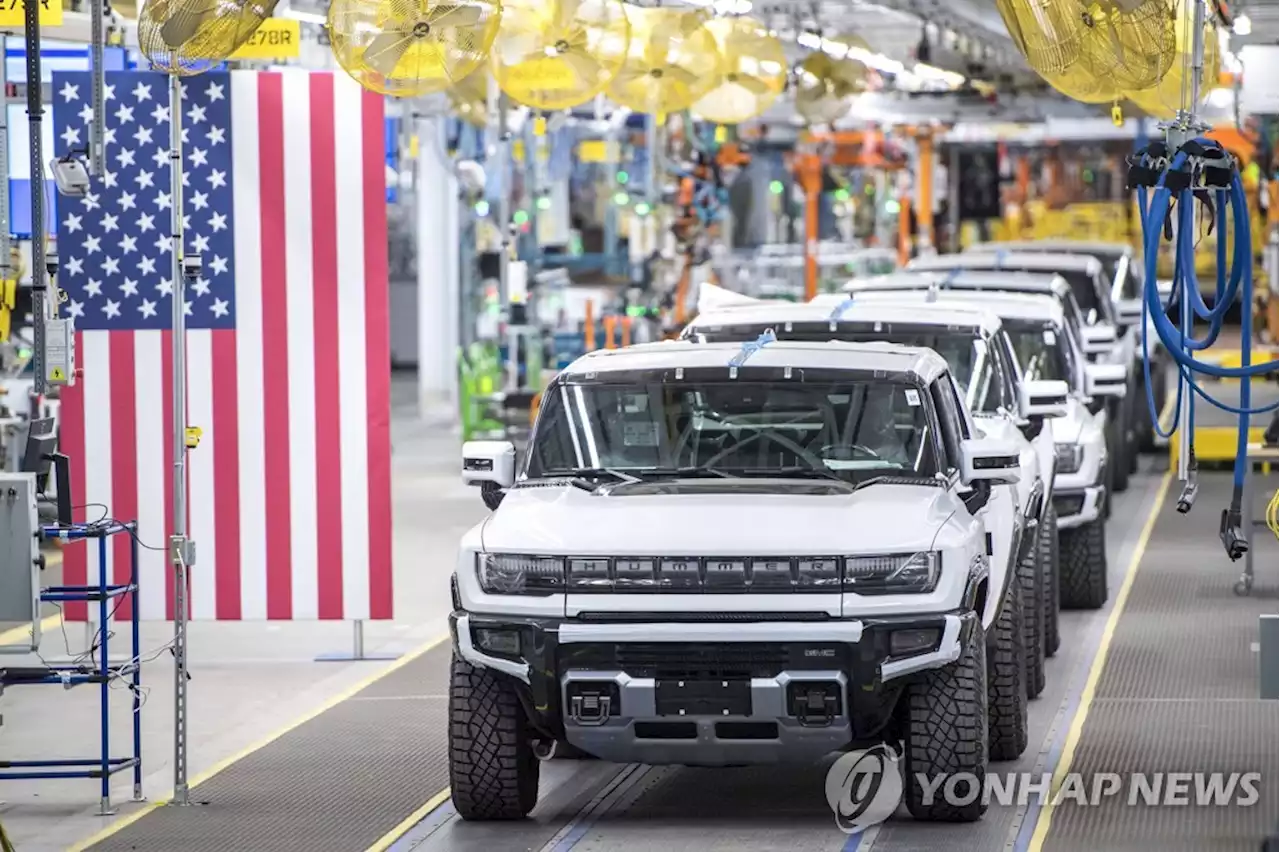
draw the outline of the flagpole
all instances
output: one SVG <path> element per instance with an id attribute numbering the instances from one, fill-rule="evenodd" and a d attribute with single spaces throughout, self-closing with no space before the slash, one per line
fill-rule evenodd
<path id="1" fill-rule="evenodd" d="M 182 98 L 181 77 L 171 73 L 169 89 L 172 267 L 172 310 L 173 364 L 172 384 L 173 420 L 173 532 L 170 542 L 170 557 L 174 567 L 174 628 L 173 651 L 175 662 L 174 790 L 173 804 L 189 805 L 187 773 L 188 707 L 187 682 L 187 575 L 193 561 L 194 547 L 187 537 L 186 442 L 185 292 L 183 230 L 182 131 L 181 112 Z"/>

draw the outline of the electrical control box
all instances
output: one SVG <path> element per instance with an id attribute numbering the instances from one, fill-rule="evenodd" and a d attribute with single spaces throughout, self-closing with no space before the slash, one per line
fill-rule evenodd
<path id="1" fill-rule="evenodd" d="M 39 620 L 40 558 L 36 483 L 34 473 L 0 473 L 0 623 L 32 623 L 33 629 L 30 641 L 17 646 L 0 646 L 0 652 L 28 653 L 39 646 Z"/>
<path id="2" fill-rule="evenodd" d="M 75 381 L 75 363 L 76 359 L 75 344 L 74 320 L 70 318 L 48 320 L 45 327 L 45 376 L 47 383 L 59 385 L 73 385 Z"/>

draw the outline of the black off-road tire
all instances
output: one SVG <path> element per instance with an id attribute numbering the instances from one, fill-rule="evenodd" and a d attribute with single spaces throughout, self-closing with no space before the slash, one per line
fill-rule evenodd
<path id="1" fill-rule="evenodd" d="M 452 802 L 459 815 L 466 820 L 515 820 L 527 816 L 537 803 L 540 764 L 534 753 L 530 730 L 523 709 L 511 683 L 498 674 L 454 656 L 451 669 L 449 708 L 448 751 Z"/>
<path id="2" fill-rule="evenodd" d="M 1024 683 L 1027 698 L 1034 698 L 1040 695 L 1045 685 L 1044 658 L 1044 599 L 1046 592 L 1040 563 L 1038 542 L 1033 542 L 1017 566 L 1016 584 L 1020 597 L 1021 642 L 1024 652 Z"/>
<path id="3" fill-rule="evenodd" d="M 941 822 L 972 822 L 980 819 L 986 809 L 982 794 L 988 759 L 988 735 L 985 637 L 979 620 L 973 627 L 960 659 L 948 666 L 927 672 L 908 686 L 904 695 L 905 717 L 906 804 L 910 813 L 918 820 Z M 936 787 L 933 799 L 926 801 L 925 788 L 918 780 L 923 774 L 931 783 L 955 775 L 963 779 L 952 786 L 974 800 L 963 805 L 949 803 L 942 794 L 947 785 L 945 780 Z"/>
<path id="4" fill-rule="evenodd" d="M 1115 406 L 1115 419 L 1108 422 L 1108 454 L 1111 465 L 1111 486 L 1108 493 L 1122 493 L 1128 489 L 1130 470 L 1130 458 L 1128 432 L 1126 399 Z"/>
<path id="5" fill-rule="evenodd" d="M 1059 536 L 1056 510 L 1051 504 L 1041 527 L 1037 545 L 1046 593 L 1044 599 L 1044 649 L 1046 658 L 1055 655 L 1060 645 L 1059 624 Z"/>
<path id="6" fill-rule="evenodd" d="M 1026 683 L 1026 655 L 1022 640 L 1024 616 L 1021 590 L 1012 583 L 1006 593 L 1000 613 L 993 624 L 989 635 L 987 653 L 988 730 L 989 760 L 994 761 L 1012 761 L 1022 755 L 1028 743 L 1028 687 Z"/>
<path id="7" fill-rule="evenodd" d="M 1102 607 L 1108 599 L 1107 566 L 1105 539 L 1105 522 L 1101 517 L 1088 524 L 1062 531 L 1060 535 L 1061 549 L 1061 580 L 1060 584 L 1061 604 L 1064 609 L 1097 609 Z"/>

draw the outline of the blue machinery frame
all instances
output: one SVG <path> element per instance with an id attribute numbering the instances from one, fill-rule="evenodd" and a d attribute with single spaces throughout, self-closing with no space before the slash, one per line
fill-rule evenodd
<path id="1" fill-rule="evenodd" d="M 113 775 L 127 769 L 133 770 L 133 799 L 141 801 L 141 752 L 140 629 L 138 607 L 138 546 L 136 522 L 65 526 L 44 526 L 41 531 L 42 538 L 66 542 L 96 539 L 98 546 L 98 576 L 95 584 L 50 586 L 40 593 L 41 602 L 61 603 L 82 601 L 97 604 L 98 616 L 99 657 L 94 668 L 75 664 L 51 665 L 25 671 L 21 675 L 5 677 L 8 687 L 40 684 L 61 685 L 67 688 L 84 684 L 97 684 L 99 688 L 100 712 L 100 754 L 92 759 L 0 760 L 0 780 L 65 779 L 83 778 L 98 779 L 101 785 L 100 814 L 114 814 L 110 804 L 110 780 Z M 112 757 L 110 751 L 110 681 L 127 675 L 132 693 L 132 751 L 130 757 Z M 132 595 L 130 658 L 124 663 L 112 664 L 109 659 L 110 616 L 124 595 Z M 130 535 L 130 574 L 128 583 L 110 583 L 107 574 L 107 548 L 110 537 L 119 534 Z"/>

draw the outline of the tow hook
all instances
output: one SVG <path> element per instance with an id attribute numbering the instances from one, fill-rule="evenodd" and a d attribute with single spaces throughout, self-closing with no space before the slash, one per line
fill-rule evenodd
<path id="1" fill-rule="evenodd" d="M 791 703 L 793 714 L 803 727 L 825 727 L 831 725 L 840 713 L 840 685 L 836 683 L 815 683 L 811 684 L 797 684 L 793 686 Z"/>
<path id="2" fill-rule="evenodd" d="M 558 741 L 554 739 L 542 739 L 534 742 L 533 749 L 535 756 L 540 760 L 545 761 L 553 759 L 557 753 Z"/>
<path id="3" fill-rule="evenodd" d="M 582 685 L 575 684 L 576 688 L 569 700 L 569 718 L 577 724 L 584 726 L 597 726 L 605 724 L 610 717 L 612 708 L 612 695 L 605 689 L 596 689 Z"/>

